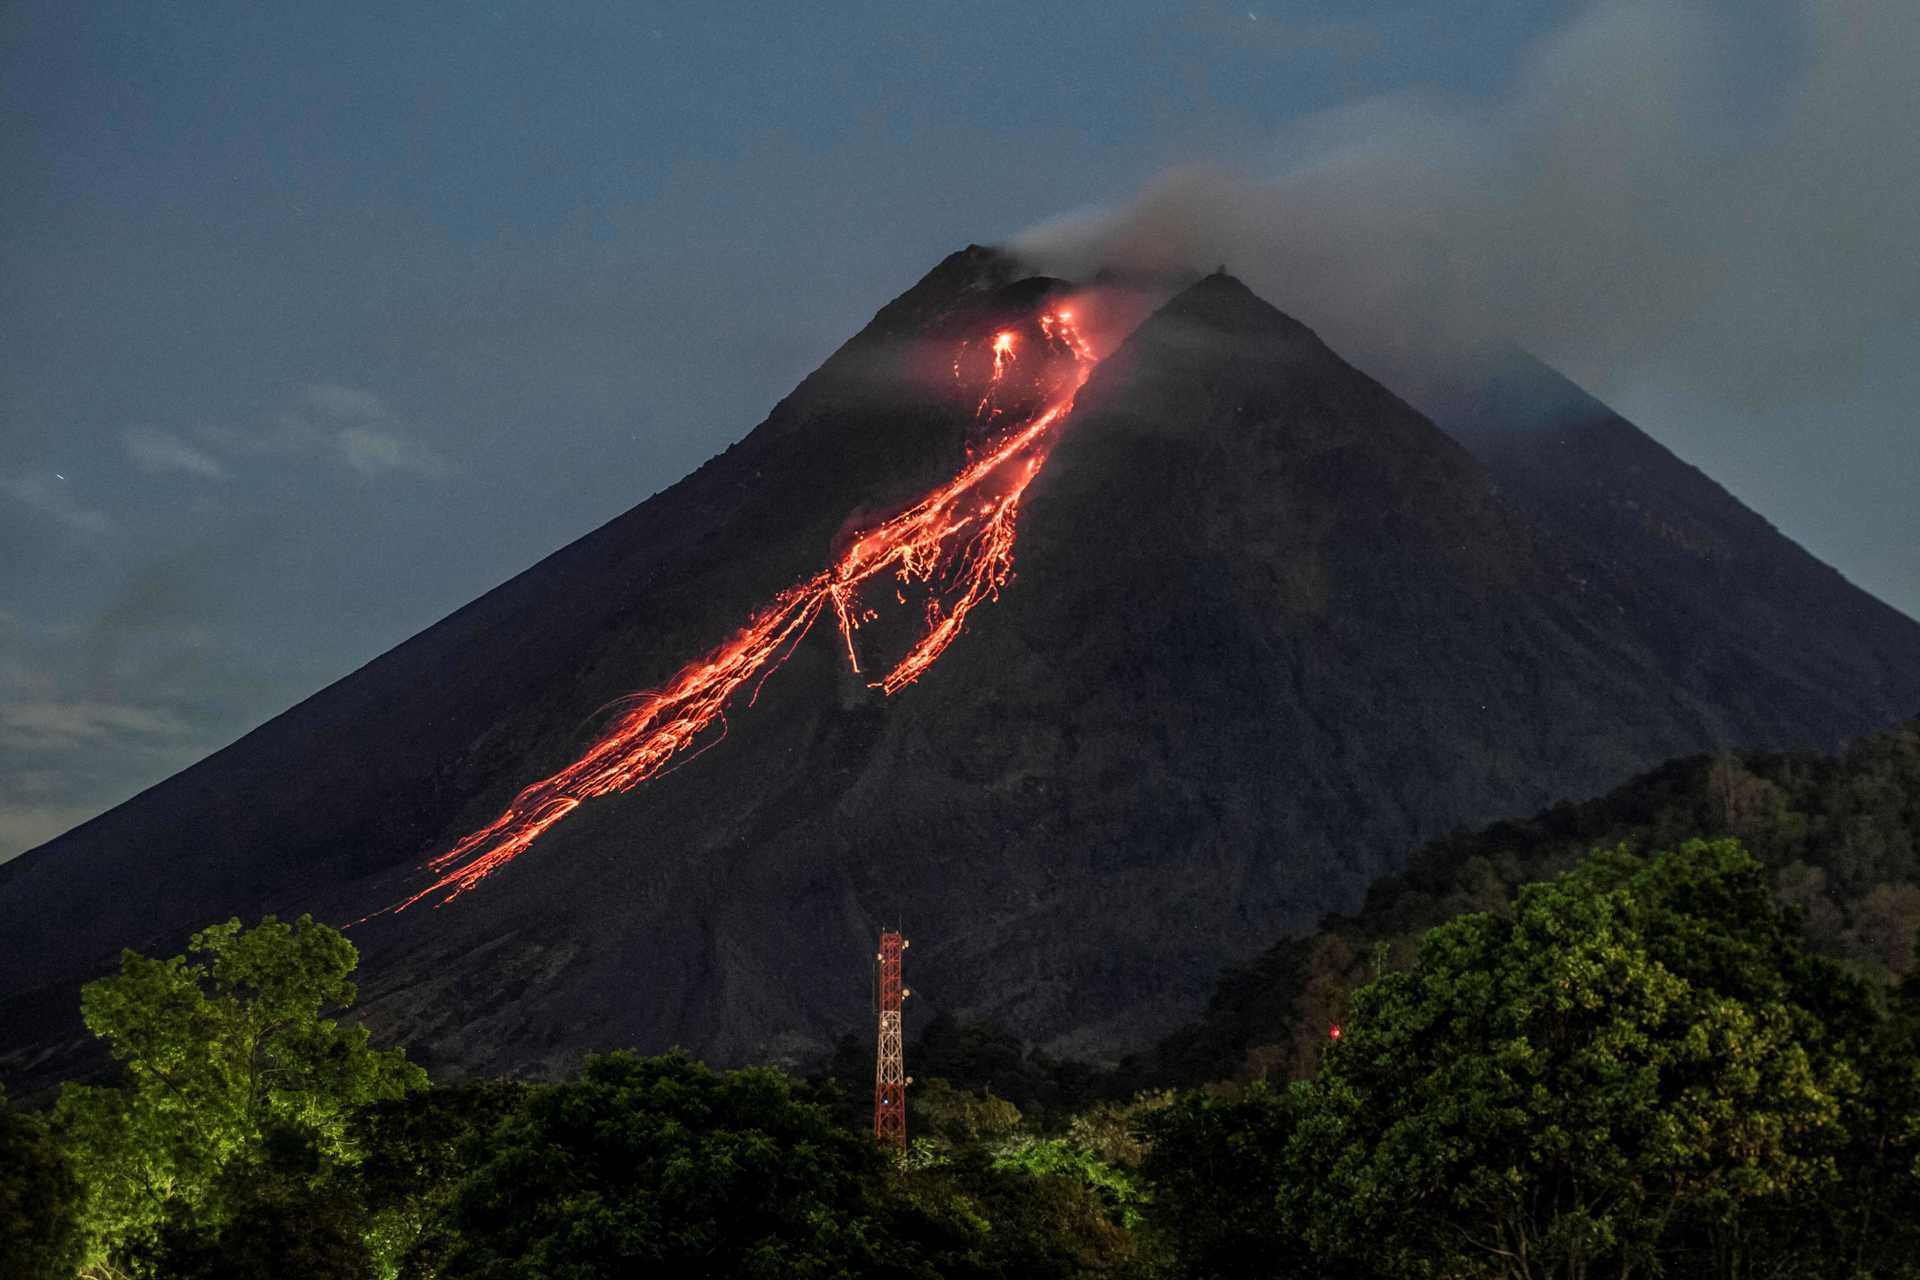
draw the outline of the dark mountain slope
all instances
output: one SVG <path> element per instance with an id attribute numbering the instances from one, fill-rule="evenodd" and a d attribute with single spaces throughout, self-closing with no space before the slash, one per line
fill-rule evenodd
<path id="1" fill-rule="evenodd" d="M 602 971 L 560 980 L 541 1015 L 572 1014 L 552 1036 L 691 1042 L 724 1056 L 780 1047 L 784 1029 L 813 1040 L 864 1018 L 861 960 L 875 919 L 903 922 L 916 937 L 913 983 L 931 1007 L 985 1013 L 1067 1051 L 1097 1052 L 1135 1042 L 1200 1000 L 1219 964 L 1313 918 L 1322 902 L 1349 902 L 1424 834 L 1598 788 L 1648 762 L 1727 738 L 1768 741 L 1794 733 L 1786 717 L 1743 720 L 1680 693 L 1622 619 L 1619 601 L 1579 587 L 1564 551 L 1499 499 L 1483 470 L 1447 437 L 1233 281 L 1213 278 L 1169 304 L 1094 373 L 1070 427 L 1029 496 L 1016 583 L 921 684 L 883 703 L 843 674 L 826 636 L 810 642 L 719 754 L 558 829 L 509 882 L 525 920 L 566 912 L 572 922 L 526 952 Z M 577 877 L 596 877 L 630 908 L 615 939 Z M 595 853 L 613 829 L 647 833 L 640 849 Z M 468 1058 L 477 1028 L 448 1023 L 449 1052 Z M 449 958 L 476 942 L 461 924 L 444 941 Z"/>
<path id="2" fill-rule="evenodd" d="M 1005 899 L 1000 920 L 949 931 L 943 894 L 917 896 L 907 917 L 944 939 L 914 956 L 928 990 L 964 981 L 969 1005 L 1023 1031 L 1059 1027 L 1053 1048 L 1097 1050 L 1124 1043 L 1206 989 L 1208 966 L 1279 928 L 1309 924 L 1314 901 L 1352 901 L 1422 835 L 1598 789 L 1651 761 L 1722 738 L 1768 742 L 1793 732 L 1786 717 L 1742 719 L 1674 690 L 1657 660 L 1621 621 L 1618 602 L 1581 588 L 1562 552 L 1498 497 L 1483 469 L 1435 427 L 1233 280 L 1213 276 L 1171 302 L 1093 375 L 1067 434 L 1030 496 L 1020 582 L 942 678 L 916 692 L 916 713 L 888 720 L 887 739 L 914 739 L 927 763 L 903 816 L 934 812 L 939 761 L 949 759 L 949 805 L 983 787 L 1007 843 L 975 871 Z"/>
<path id="3" fill-rule="evenodd" d="M 920 683 L 886 699 L 849 670 L 832 627 L 817 627 L 714 748 L 629 794 L 590 801 L 507 868 L 449 906 L 374 917 L 357 928 L 368 1016 L 437 1062 L 479 1070 L 540 1070 L 594 1046 L 683 1044 L 717 1060 L 819 1045 L 867 1019 L 866 958 L 882 920 L 911 933 L 915 1006 L 988 1014 L 1063 1051 L 1103 1052 L 1141 1045 L 1197 1008 L 1220 968 L 1346 904 L 1423 837 L 1601 788 L 1658 760 L 1730 741 L 1765 745 L 1807 737 L 1805 708 L 1716 695 L 1675 670 L 1632 611 L 1646 602 L 1584 572 L 1578 547 L 1538 529 L 1464 449 L 1234 280 L 1213 276 L 1172 300 L 1095 370 L 1050 461 L 1026 495 L 1016 578 Z M 0 870 L 1 1051 L 24 1053 L 70 1026 L 74 987 L 127 943 L 168 955 L 201 922 L 271 908 L 355 921 L 420 885 L 410 868 L 493 817 L 518 789 L 573 759 L 611 698 L 652 685 L 720 641 L 771 593 L 820 568 L 854 511 L 886 512 L 955 473 L 973 433 L 974 396 L 951 377 L 953 351 L 1025 316 L 1059 287 L 970 249 L 886 309 L 745 440 L 702 470 L 176 779 Z M 1867 702 L 1843 670 L 1817 719 L 1847 724 Z"/>
<path id="4" fill-rule="evenodd" d="M 1831 747 L 1865 725 L 1884 725 L 1920 712 L 1920 624 L 1853 586 L 1699 471 L 1541 362 L 1516 350 L 1475 386 L 1433 397 L 1434 419 L 1470 449 L 1498 479 L 1505 493 L 1540 523 L 1576 546 L 1585 572 L 1628 601 L 1628 616 L 1678 679 L 1714 702 L 1790 719 L 1807 746 Z"/>
<path id="5" fill-rule="evenodd" d="M 568 760 L 607 702 L 661 678 L 735 627 L 751 604 L 814 569 L 851 512 L 904 502 L 960 465 L 970 405 L 947 372 L 953 345 L 1032 307 L 1033 283 L 1003 297 L 1017 272 L 1004 256 L 976 246 L 951 257 L 890 305 L 780 404 L 756 431 L 676 485 L 561 551 L 220 752 L 107 814 L 0 867 L 0 970 L 8 996 L 47 982 L 59 1007 L 72 1006 L 72 983 L 111 964 L 121 946 L 175 950 L 189 928 L 234 913 L 307 909 L 372 870 L 406 868 L 496 812 L 503 794 Z M 349 918 L 386 904 L 360 894 Z"/>

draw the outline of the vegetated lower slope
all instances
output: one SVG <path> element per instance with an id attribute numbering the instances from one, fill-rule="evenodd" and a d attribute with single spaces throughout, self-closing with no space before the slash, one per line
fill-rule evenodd
<path id="1" fill-rule="evenodd" d="M 1555 876 L 1595 848 L 1624 843 L 1640 852 L 1671 848 L 1694 836 L 1735 836 L 1769 869 L 1779 899 L 1804 911 L 1807 946 L 1881 981 L 1914 972 L 1920 916 L 1920 720 L 1863 738 L 1832 757 L 1813 753 L 1746 753 L 1678 758 L 1584 804 L 1560 803 L 1536 815 L 1433 840 L 1413 854 L 1405 870 L 1376 882 L 1358 911 L 1330 915 L 1316 931 L 1275 944 L 1255 961 L 1224 976 L 1205 1015 L 1123 1069 L 1120 1087 L 1145 1082 L 1192 1084 L 1231 1077 L 1310 1074 L 1352 991 L 1386 965 L 1404 965 L 1422 932 L 1468 911 L 1502 911 L 1521 885 Z"/>

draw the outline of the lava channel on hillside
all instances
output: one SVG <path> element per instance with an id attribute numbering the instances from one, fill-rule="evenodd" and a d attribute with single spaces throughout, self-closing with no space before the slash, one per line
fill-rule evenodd
<path id="1" fill-rule="evenodd" d="M 910 592 L 925 595 L 923 625 L 909 651 L 868 683 L 890 697 L 921 677 L 958 638 L 972 609 L 996 598 L 1011 576 L 1019 505 L 1097 359 L 1071 308 L 1041 311 L 1026 325 L 1004 328 L 962 344 L 953 361 L 955 383 L 979 389 L 967 464 L 953 479 L 899 513 L 855 535 L 827 568 L 779 593 L 724 645 L 678 670 L 662 689 L 622 698 L 614 720 L 574 763 L 520 791 L 498 817 L 425 864 L 435 880 L 387 910 L 397 912 L 437 893 L 448 903 L 524 852 L 548 830 L 588 799 L 627 791 L 724 737 L 726 707 L 746 688 L 747 707 L 824 614 L 834 618 L 853 672 L 863 673 L 858 632 L 881 616 L 867 588 L 884 574 L 892 574 L 894 605 L 907 606 Z M 1028 379 L 1014 376 L 1023 364 L 1033 372 Z"/>

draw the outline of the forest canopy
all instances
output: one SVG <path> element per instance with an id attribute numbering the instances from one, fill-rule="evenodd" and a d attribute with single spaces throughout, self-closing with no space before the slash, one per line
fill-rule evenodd
<path id="1" fill-rule="evenodd" d="M 863 1112 L 872 1064 L 857 1040 L 811 1081 L 768 1066 L 718 1071 L 682 1053 L 595 1055 L 561 1080 L 436 1082 L 353 1019 L 355 948 L 341 933 L 309 919 L 212 926 L 167 960 L 133 954 L 82 993 L 83 1017 L 116 1061 L 112 1079 L 67 1084 L 49 1108 L 0 1104 L 0 1274 L 33 1278 L 614 1276 L 1185 1277 L 1920 1276 L 1920 985 L 1903 895 L 1914 883 L 1920 736 L 1911 725 L 1861 744 L 1837 762 L 1785 755 L 1677 762 L 1599 800 L 1434 843 L 1350 915 L 1228 977 L 1206 1020 L 1117 1071 L 1057 1061 L 985 1024 L 936 1018 L 915 1045 L 909 1147 L 899 1154 L 872 1141 Z M 1747 837 L 1689 838 L 1735 825 Z"/>

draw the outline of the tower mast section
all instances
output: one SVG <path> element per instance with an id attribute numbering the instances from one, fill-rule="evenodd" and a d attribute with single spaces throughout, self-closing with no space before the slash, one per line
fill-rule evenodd
<path id="1" fill-rule="evenodd" d="M 908 943 L 898 931 L 884 931 L 880 937 L 880 948 L 876 955 L 877 976 L 876 989 L 877 1035 L 873 1132 L 876 1139 L 903 1151 L 906 1145 L 905 1089 L 912 1079 L 905 1074 L 901 1024 L 901 1005 L 909 991 L 901 984 L 901 955 Z"/>

